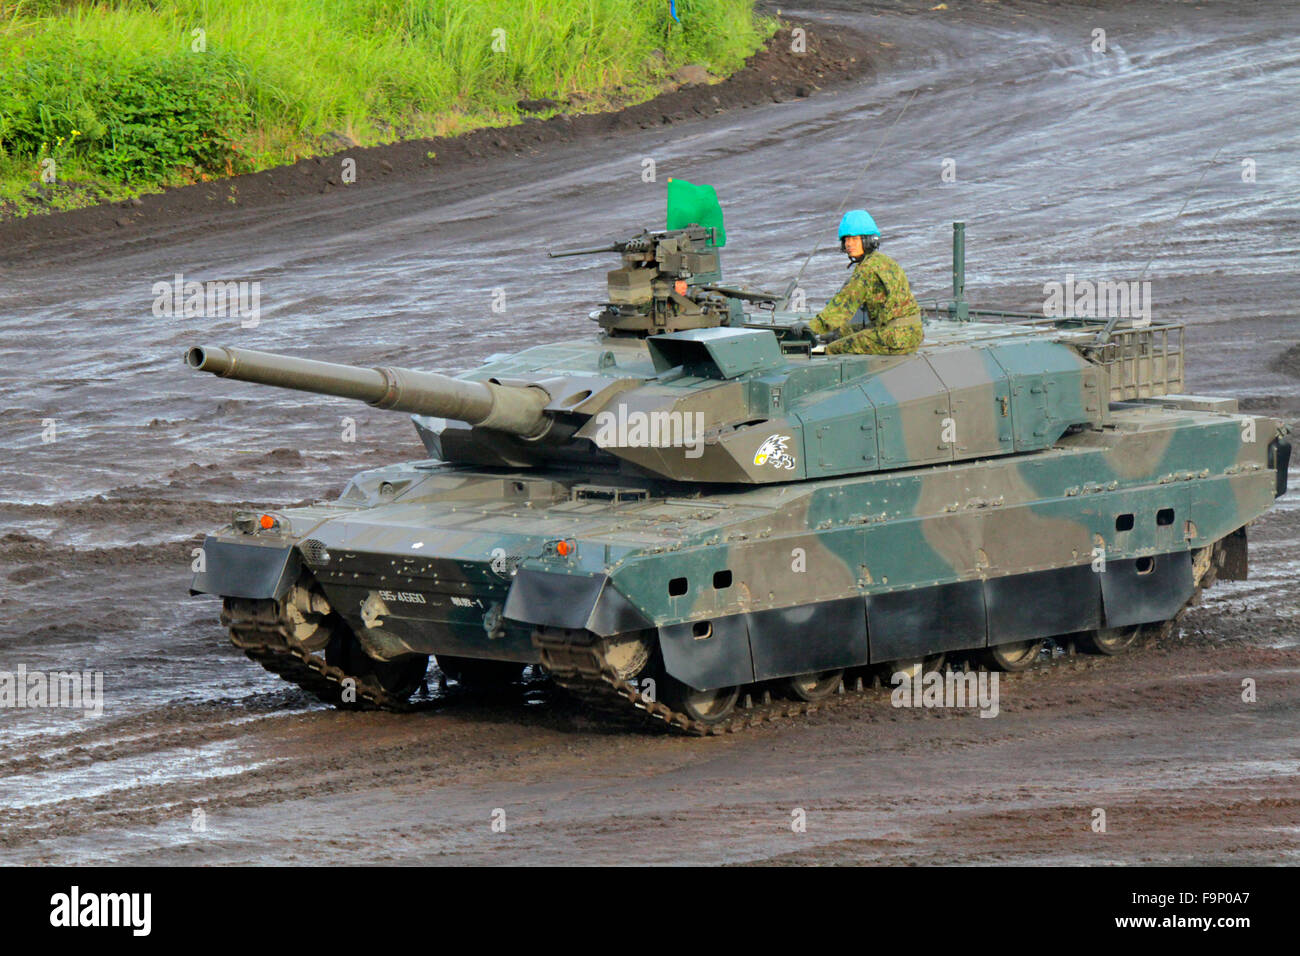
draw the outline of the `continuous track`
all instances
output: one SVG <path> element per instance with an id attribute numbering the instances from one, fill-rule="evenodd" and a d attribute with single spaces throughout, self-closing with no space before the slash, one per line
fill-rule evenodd
<path id="1" fill-rule="evenodd" d="M 706 736 L 734 733 L 762 723 L 796 717 L 817 710 L 823 703 L 782 699 L 759 686 L 743 695 L 732 714 L 717 722 L 698 721 L 657 699 L 650 684 L 640 686 L 624 677 L 608 657 L 608 644 L 588 631 L 539 628 L 534 634 L 534 642 L 541 652 L 543 667 L 554 682 L 600 717 L 626 724 L 658 724 L 689 735 Z M 291 626 L 276 601 L 227 599 L 222 616 L 233 644 L 266 669 L 299 686 L 328 703 L 343 707 L 408 712 L 429 706 L 428 702 L 416 701 L 387 692 L 373 675 L 354 674 L 327 662 L 321 654 L 312 652 L 291 640 Z M 1189 607 L 1196 605 L 1204 588 L 1212 586 L 1225 557 L 1222 542 L 1193 554 L 1195 586 L 1192 596 L 1172 619 L 1149 628 L 1160 637 L 1168 635 Z M 863 694 L 874 684 L 869 669 L 850 671 L 838 690 L 838 694 Z"/>

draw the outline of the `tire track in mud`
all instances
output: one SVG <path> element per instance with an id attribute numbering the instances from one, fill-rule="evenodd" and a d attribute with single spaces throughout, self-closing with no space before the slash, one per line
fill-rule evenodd
<path id="1" fill-rule="evenodd" d="M 49 773 L 104 761 L 126 761 L 142 756 L 163 757 L 170 751 L 199 753 L 243 740 L 251 722 L 273 719 L 273 726 L 261 734 L 253 766 L 220 777 L 198 776 L 176 782 L 131 784 L 110 793 L 0 809 L 0 847 L 13 848 L 28 845 L 52 834 L 65 837 L 112 827 L 157 825 L 189 813 L 197 805 L 207 812 L 256 807 L 399 786 L 412 780 L 437 777 L 447 784 L 476 773 L 496 778 L 514 764 L 507 754 L 516 748 L 521 706 L 485 708 L 471 704 L 445 723 L 414 725 L 410 716 L 364 715 L 330 711 L 277 716 L 272 712 L 232 721 L 185 713 L 185 708 L 169 708 L 173 714 L 150 714 L 98 732 L 98 743 L 84 739 L 59 748 L 52 760 L 39 753 L 8 761 L 0 753 L 0 774 Z M 343 726 L 350 733 L 370 733 L 365 760 L 321 748 Z M 565 737 L 570 732 L 562 717 L 530 721 L 532 735 Z M 429 747 L 427 735 L 442 736 L 451 731 L 462 748 L 449 752 Z M 151 731 L 147 728 L 162 719 L 188 726 Z M 144 730 L 140 735 L 121 737 L 135 727 Z M 610 733 L 610 745 L 617 748 L 622 744 Z M 425 711 L 419 719 L 433 719 Z"/>
<path id="2" fill-rule="evenodd" d="M 1300 810 L 1300 799 L 1293 796 L 1238 797 L 1230 790 L 1216 790 L 1208 799 L 1203 791 L 1162 791 L 1159 805 L 1105 794 L 1108 831 L 1103 835 L 1090 831 L 1087 804 L 1098 802 L 1098 794 L 1082 794 L 1075 804 L 1016 805 L 1003 794 L 967 798 L 973 804 L 992 803 L 997 810 L 960 812 L 955 819 L 872 840 L 851 838 L 758 861 L 765 865 L 830 865 L 897 864 L 924 866 L 949 865 L 1270 865 L 1300 858 L 1300 836 L 1294 823 Z M 1202 839 L 1208 828 L 1216 834 L 1212 842 Z M 1134 852 L 1135 835 L 1141 840 L 1141 848 Z"/>
<path id="3" fill-rule="evenodd" d="M 1003 675 L 1002 719 L 986 733 L 971 733 L 961 717 L 944 711 L 893 710 L 887 689 L 834 702 L 802 721 L 753 732 L 740 742 L 705 748 L 660 733 L 591 733 L 561 707 L 525 714 L 522 702 L 451 701 L 449 710 L 416 716 L 358 715 L 324 710 L 278 714 L 273 700 L 229 720 L 218 705 L 167 708 L 60 738 L 58 746 L 22 756 L 0 749 L 0 774 L 74 771 L 82 763 L 201 752 L 255 735 L 256 746 L 238 748 L 252 766 L 225 775 L 134 785 L 114 791 L 0 811 L 0 848 L 21 854 L 38 851 L 43 841 L 131 828 L 182 825 L 194 806 L 215 817 L 302 803 L 317 804 L 380 793 L 399 795 L 418 781 L 429 781 L 433 791 L 539 785 L 577 744 L 582 763 L 629 760 L 642 768 L 631 779 L 604 784 L 616 791 L 631 788 L 662 760 L 694 766 L 714 760 L 719 751 L 751 750 L 751 746 L 788 751 L 798 738 L 832 736 L 851 752 L 883 731 L 889 735 L 870 744 L 873 761 L 908 760 L 921 753 L 981 764 L 1000 760 L 1002 750 L 1062 746 L 1086 733 L 1092 747 L 1128 742 L 1152 731 L 1152 716 L 1192 721 L 1183 735 L 1230 715 L 1236 673 L 1270 674 L 1271 693 L 1287 692 L 1288 704 L 1263 706 L 1252 716 L 1281 721 L 1300 698 L 1300 651 L 1270 650 L 1194 637 L 1138 650 L 1125 659 L 1067 658 L 1022 675 Z M 1119 788 L 1166 794 L 1173 778 L 1146 769 Z M 981 804 L 1002 799 L 1003 810 L 988 813 L 990 829 L 1006 819 L 1005 793 L 960 797 L 961 812 L 979 815 Z M 342 728 L 367 740 L 365 758 L 320 746 Z M 938 813 L 923 797 L 897 803 L 893 812 L 922 818 Z M 937 830 L 916 839 L 925 846 L 945 835 Z M 1042 827 L 1044 808 L 1034 807 L 1028 819 Z M 679 822 L 687 830 L 699 824 L 688 811 Z M 629 826 L 647 826 L 644 815 L 629 815 Z M 1096 733 L 1097 717 L 1104 717 L 1106 733 Z M 1207 700 L 1207 691 L 1223 695 L 1217 704 Z"/>

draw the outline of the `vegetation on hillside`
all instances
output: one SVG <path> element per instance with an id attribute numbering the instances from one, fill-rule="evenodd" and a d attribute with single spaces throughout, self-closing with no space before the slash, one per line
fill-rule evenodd
<path id="1" fill-rule="evenodd" d="M 736 70 L 776 25 L 753 14 L 753 0 L 675 0 L 676 21 L 666 0 L 130 0 L 0 0 L 0 211 L 9 216 L 131 195 L 143 191 L 278 165 L 352 144 L 371 145 L 417 136 L 444 135 L 521 120 L 520 100 L 552 100 L 566 111 L 600 109 L 650 98 L 681 65 L 700 64 L 719 75 Z"/>

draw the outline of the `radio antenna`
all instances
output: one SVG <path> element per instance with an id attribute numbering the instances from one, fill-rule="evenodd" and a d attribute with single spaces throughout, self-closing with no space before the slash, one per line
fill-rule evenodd
<path id="1" fill-rule="evenodd" d="M 1227 141 L 1225 139 L 1202 170 L 1201 174 L 1193 188 L 1187 196 L 1179 210 L 1166 226 L 1164 234 L 1144 266 L 1137 280 L 1140 284 L 1157 255 L 1171 235 L 1173 228 L 1202 184 L 1210 168 L 1215 164 Z M 1098 334 L 1096 342 L 1100 343 L 1108 340 L 1119 317 L 1117 313 L 1109 317 L 1105 326 Z"/>
<path id="2" fill-rule="evenodd" d="M 872 153 L 856 179 L 849 188 L 835 213 L 835 219 L 839 218 L 850 198 L 862 182 L 874 159 L 888 139 L 889 135 L 901 119 L 919 91 L 919 88 L 914 90 L 893 122 L 888 128 Z M 781 308 L 785 308 L 798 285 L 811 259 L 820 249 L 820 239 L 817 239 L 812 249 L 808 254 L 796 275 L 787 286 Z"/>

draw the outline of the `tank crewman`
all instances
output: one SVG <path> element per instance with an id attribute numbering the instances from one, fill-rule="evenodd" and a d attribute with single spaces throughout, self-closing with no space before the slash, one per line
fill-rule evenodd
<path id="1" fill-rule="evenodd" d="M 853 272 L 844 285 L 807 326 L 814 334 L 835 336 L 826 349 L 828 353 L 904 354 L 916 351 L 923 337 L 920 309 L 902 267 L 893 259 L 878 251 L 880 232 L 870 214 L 864 210 L 851 210 L 843 216 L 839 228 L 840 248 L 848 255 Z"/>

